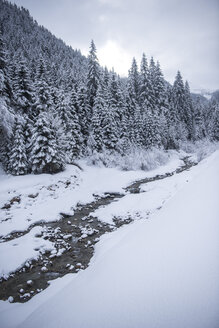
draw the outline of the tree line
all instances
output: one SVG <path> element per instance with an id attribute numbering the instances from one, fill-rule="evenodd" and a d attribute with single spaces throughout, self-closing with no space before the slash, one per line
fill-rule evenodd
<path id="1" fill-rule="evenodd" d="M 79 51 L 75 51 L 56 38 L 48 31 L 34 22 L 27 10 L 0 0 L 1 10 L 0 21 L 1 25 L 0 44 L 0 158 L 6 171 L 15 175 L 21 175 L 29 173 L 54 173 L 63 170 L 67 163 L 73 163 L 75 159 L 95 153 L 108 152 L 117 152 L 124 156 L 132 146 L 147 149 L 154 147 L 161 147 L 165 149 L 178 149 L 181 142 L 200 140 L 207 137 L 211 140 L 219 140 L 219 108 L 217 100 L 207 101 L 200 97 L 194 97 L 190 92 L 188 81 L 184 83 L 179 70 L 172 86 L 164 79 L 159 62 L 155 62 L 153 58 L 148 59 L 144 53 L 139 67 L 134 57 L 127 78 L 121 78 L 113 70 L 109 71 L 99 65 L 95 43 L 91 42 L 88 58 L 83 57 Z M 4 28 L 7 16 L 8 28 Z"/>

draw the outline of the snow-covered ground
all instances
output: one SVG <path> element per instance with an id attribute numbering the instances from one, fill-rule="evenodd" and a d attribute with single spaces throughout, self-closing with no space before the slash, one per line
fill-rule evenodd
<path id="1" fill-rule="evenodd" d="M 173 176 L 166 178 L 162 180 L 154 181 L 141 186 L 141 193 L 137 194 L 129 194 L 105 207 L 99 208 L 94 212 L 89 215 L 94 216 L 103 221 L 112 224 L 114 217 L 125 219 L 130 217 L 135 218 L 146 218 L 155 211 L 161 208 L 166 201 L 168 200 L 190 180 L 196 173 L 197 175 L 197 170 L 193 170 L 191 171 L 185 171 L 179 174 L 174 174 Z"/>
<path id="2" fill-rule="evenodd" d="M 149 220 L 139 220 L 112 233 L 104 235 L 96 246 L 95 254 L 88 269 L 75 274 L 71 274 L 52 282 L 51 286 L 25 304 L 12 304 L 0 301 L 0 327 L 78 327 L 118 327 L 155 328 L 187 327 L 195 328 L 218 327 L 219 321 L 219 241 L 218 237 L 219 227 L 219 150 L 190 170 L 174 176 L 142 186 L 143 193 L 124 196 L 118 201 L 96 211 L 96 215 L 110 222 L 114 214 L 123 216 L 150 213 Z M 87 168 L 82 172 L 78 171 L 76 176 L 81 186 L 71 190 L 73 205 L 75 195 L 79 194 L 79 200 L 86 202 L 92 200 L 92 194 L 112 191 L 125 192 L 122 188 L 137 179 L 173 171 L 180 161 L 176 158 L 165 167 L 149 172 L 123 172 L 112 169 Z"/>
<path id="3" fill-rule="evenodd" d="M 106 192 L 124 192 L 124 188 L 130 183 L 138 179 L 168 172 L 174 171 L 183 162 L 178 158 L 184 154 L 171 153 L 170 161 L 165 165 L 149 172 L 140 171 L 120 171 L 119 169 L 90 166 L 86 166 L 85 162 L 80 163 L 84 171 L 79 170 L 76 166 L 68 165 L 65 171 L 55 175 L 50 174 L 18 176 L 19 177 L 9 176 L 0 171 L 0 208 L 9 206 L 11 208 L 1 209 L 0 220 L 0 236 L 5 236 L 16 231 L 24 231 L 32 224 L 42 221 L 47 222 L 57 220 L 61 218 L 60 213 L 74 214 L 74 209 L 79 203 L 84 204 L 93 201 L 96 195 L 101 195 Z"/>
<path id="4" fill-rule="evenodd" d="M 1 209 L 0 218 L 0 236 L 4 238 L 5 236 L 10 237 L 10 233 L 26 231 L 30 226 L 40 222 L 47 222 L 57 220 L 61 218 L 60 213 L 64 213 L 73 214 L 75 208 L 79 203 L 84 204 L 93 201 L 96 195 L 101 195 L 107 192 L 113 192 L 124 193 L 124 187 L 137 179 L 148 177 L 173 171 L 183 163 L 180 158 L 184 154 L 172 153 L 169 162 L 165 165 L 149 172 L 137 171 L 121 171 L 117 169 L 110 168 L 87 166 L 84 161 L 80 163 L 83 168 L 83 172 L 78 167 L 69 165 L 65 172 L 54 175 L 45 174 L 41 175 L 31 175 L 15 177 L 7 175 L 2 171 L 0 175 L 0 208 L 9 206 L 9 208 Z M 25 236 L 15 238 L 11 241 L 3 242 L 5 240 L 0 238 L 0 277 L 8 277 L 9 274 L 17 270 L 33 259 L 38 258 L 43 250 L 52 250 L 54 246 L 52 243 L 47 242 L 47 249 L 46 248 L 44 239 L 38 237 L 39 233 L 36 232 L 36 227 L 33 227 Z M 103 216 L 102 220 L 105 221 L 105 216 Z M 157 202 L 162 201 L 160 197 Z"/>
<path id="5" fill-rule="evenodd" d="M 0 253 L 1 251 L 0 260 L 1 261 L 0 268 L 0 277 L 7 277 L 11 273 L 21 268 L 25 264 L 28 268 L 29 264 L 27 260 L 38 259 L 39 255 L 44 253 L 46 251 L 54 251 L 53 243 L 48 240 L 44 239 L 40 236 L 43 230 L 43 228 L 39 226 L 36 226 L 27 234 L 18 238 L 0 244 Z"/>

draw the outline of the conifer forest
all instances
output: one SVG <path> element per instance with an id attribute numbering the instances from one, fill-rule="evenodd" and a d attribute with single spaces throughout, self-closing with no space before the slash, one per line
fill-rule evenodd
<path id="1" fill-rule="evenodd" d="M 28 11 L 4 0 L 0 0 L 0 157 L 5 171 L 14 175 L 24 175 L 28 173 L 54 173 L 64 170 L 66 164 L 74 163 L 76 159 L 95 154 L 107 154 L 113 156 L 117 153 L 122 157 L 132 149 L 147 150 L 155 148 L 162 149 L 180 149 L 181 143 L 189 141 L 193 142 L 206 138 L 213 141 L 219 139 L 219 104 L 217 94 L 209 100 L 190 92 L 189 82 L 183 80 L 181 72 L 177 71 L 173 86 L 166 81 L 159 63 L 155 58 L 148 58 L 146 48 L 140 63 L 133 59 L 127 78 L 122 78 L 114 71 L 101 67 L 98 61 L 98 53 L 94 41 L 91 41 L 89 55 L 86 59 L 79 50 L 74 50 L 37 23 L 30 15 Z"/>

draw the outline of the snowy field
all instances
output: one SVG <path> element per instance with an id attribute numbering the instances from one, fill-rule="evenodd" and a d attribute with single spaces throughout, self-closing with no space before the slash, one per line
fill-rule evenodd
<path id="1" fill-rule="evenodd" d="M 156 181 L 142 186 L 140 194 L 127 194 L 119 200 L 99 209 L 92 214 L 107 222 L 112 222 L 113 216 L 140 218 L 148 218 L 148 220 L 136 220 L 132 223 L 109 234 L 105 234 L 95 248 L 95 254 L 88 269 L 75 274 L 69 274 L 52 282 L 50 287 L 23 305 L 0 301 L 0 328 L 17 327 L 81 327 L 92 328 L 115 327 L 186 328 L 217 328 L 219 324 L 219 237 L 219 150 L 189 170 L 163 180 Z M 26 229 L 35 221 L 59 219 L 59 212 L 73 211 L 78 202 L 85 203 L 94 200 L 93 194 L 101 194 L 105 192 L 124 192 L 124 187 L 138 179 L 174 171 L 182 163 L 178 156 L 173 156 L 167 165 L 153 171 L 147 172 L 136 171 L 124 172 L 114 169 L 88 167 L 82 163 L 83 171 L 70 165 L 65 172 L 52 176 L 9 177 L 1 175 L 1 207 L 13 197 L 20 197 L 21 201 L 2 211 L 1 235 L 4 236 L 12 232 Z M 8 260 L 1 255 L 1 272 L 13 271 L 30 257 L 38 257 L 38 252 L 54 247 L 50 243 L 39 237 L 37 248 L 40 251 L 35 251 L 36 236 L 39 232 L 35 227 L 26 235 L 1 244 L 0 254 L 8 253 Z M 24 253 L 22 258 L 15 261 L 13 247 L 28 248 L 28 252 Z M 37 197 L 29 199 L 28 195 L 39 193 Z M 29 220 L 31 212 L 34 219 Z M 44 196 L 48 198 L 43 204 Z"/>

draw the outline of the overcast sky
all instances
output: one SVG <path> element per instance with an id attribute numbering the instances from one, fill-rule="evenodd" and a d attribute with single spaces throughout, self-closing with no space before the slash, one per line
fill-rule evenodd
<path id="1" fill-rule="evenodd" d="M 14 0 L 15 3 L 28 9 L 33 17 L 58 37 L 63 39 L 68 45 L 81 50 L 83 54 L 87 55 L 91 39 L 96 43 L 100 64 L 110 68 L 114 67 L 115 71 L 123 76 L 127 75 L 133 56 L 140 62 L 143 51 L 149 59 L 153 55 L 155 60 L 159 60 L 165 77 L 172 84 L 178 69 L 182 72 L 183 78 L 188 80 L 192 90 L 199 89 L 207 89 L 212 90 L 219 89 L 219 0 Z"/>

